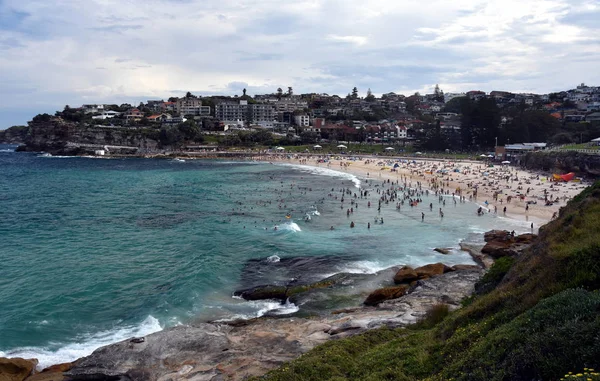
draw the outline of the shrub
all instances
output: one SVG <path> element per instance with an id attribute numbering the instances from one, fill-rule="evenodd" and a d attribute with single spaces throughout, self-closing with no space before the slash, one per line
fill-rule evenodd
<path id="1" fill-rule="evenodd" d="M 508 272 L 515 262 L 515 257 L 502 257 L 497 259 L 492 266 L 476 284 L 475 286 L 475 290 L 477 294 L 484 294 L 489 292 L 495 288 L 502 280 L 507 272 Z"/>

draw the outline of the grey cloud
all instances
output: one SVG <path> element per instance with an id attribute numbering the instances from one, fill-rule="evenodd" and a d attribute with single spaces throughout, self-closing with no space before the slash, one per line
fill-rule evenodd
<path id="1" fill-rule="evenodd" d="M 108 32 L 121 33 L 130 30 L 138 30 L 143 28 L 145 26 L 141 25 L 110 25 L 108 26 L 107 26 L 88 28 L 95 31 L 104 32 Z"/>
<path id="2" fill-rule="evenodd" d="M 248 52 L 238 51 L 237 53 L 239 56 L 238 61 L 261 61 L 280 60 L 284 57 L 282 54 L 270 53 L 260 53 Z"/>
<path id="3" fill-rule="evenodd" d="M 600 11 L 593 11 L 595 12 L 583 13 L 569 13 L 559 19 L 562 23 L 593 29 L 600 29 Z"/>

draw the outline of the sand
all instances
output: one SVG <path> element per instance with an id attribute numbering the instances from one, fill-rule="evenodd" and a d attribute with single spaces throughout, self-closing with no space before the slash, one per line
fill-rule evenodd
<path id="1" fill-rule="evenodd" d="M 480 205 L 485 213 L 497 213 L 512 219 L 532 222 L 535 229 L 551 220 L 561 207 L 592 183 L 584 181 L 552 182 L 552 173 L 538 173 L 521 169 L 514 166 L 481 161 L 450 161 L 422 158 L 404 159 L 400 158 L 360 156 L 360 160 L 342 156 L 274 154 L 259 157 L 260 160 L 276 161 L 320 167 L 351 173 L 361 178 L 365 178 L 397 181 L 416 187 L 419 181 L 423 188 L 442 190 L 446 193 L 460 195 Z"/>

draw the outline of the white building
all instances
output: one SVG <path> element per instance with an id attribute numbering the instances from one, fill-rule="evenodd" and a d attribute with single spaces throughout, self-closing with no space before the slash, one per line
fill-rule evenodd
<path id="1" fill-rule="evenodd" d="M 226 123 L 230 122 L 249 121 L 253 124 L 265 125 L 269 128 L 273 127 L 273 122 L 276 122 L 275 110 L 274 106 L 270 104 L 251 104 L 250 106 L 246 100 L 241 100 L 238 102 L 223 102 L 216 105 L 215 114 L 216 118 Z"/>
<path id="2" fill-rule="evenodd" d="M 94 116 L 92 116 L 92 119 L 98 120 L 102 120 L 109 119 L 119 116 L 120 114 L 119 112 L 108 110 L 104 111 L 102 111 L 100 115 Z"/>
<path id="3" fill-rule="evenodd" d="M 91 113 L 100 113 L 104 111 L 105 109 L 105 105 L 101 104 L 86 104 L 88 105 L 83 104 L 81 108 L 86 114 Z"/>
<path id="4" fill-rule="evenodd" d="M 310 124 L 310 119 L 308 115 L 295 115 L 294 118 L 295 123 L 297 126 L 304 127 L 308 127 Z"/>
<path id="5" fill-rule="evenodd" d="M 176 112 L 180 115 L 207 116 L 211 115 L 210 114 L 210 106 L 203 106 L 201 98 L 189 97 L 185 97 L 183 98 L 179 98 L 176 102 L 175 108 Z"/>

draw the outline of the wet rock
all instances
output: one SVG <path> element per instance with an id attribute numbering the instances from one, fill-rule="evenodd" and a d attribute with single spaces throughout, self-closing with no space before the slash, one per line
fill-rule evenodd
<path id="1" fill-rule="evenodd" d="M 419 276 L 416 271 L 412 268 L 408 266 L 404 266 L 399 270 L 398 271 L 394 277 L 394 284 L 409 283 L 419 279 Z"/>
<path id="2" fill-rule="evenodd" d="M 441 254 L 445 254 L 446 255 L 450 253 L 451 249 L 449 248 L 436 248 L 433 250 Z"/>
<path id="3" fill-rule="evenodd" d="M 250 289 L 235 291 L 233 296 L 239 296 L 246 300 L 259 300 L 272 299 L 279 300 L 283 302 L 287 299 L 287 287 L 283 286 L 267 285 L 259 286 Z"/>
<path id="4" fill-rule="evenodd" d="M 69 363 L 65 363 L 57 364 L 50 366 L 42 370 L 42 373 L 49 372 L 65 372 L 71 369 L 74 363 L 70 362 Z"/>
<path id="5" fill-rule="evenodd" d="M 373 306 L 378 304 L 386 300 L 395 299 L 405 295 L 409 288 L 409 285 L 401 285 L 399 286 L 382 288 L 372 292 L 362 304 L 369 306 Z"/>
<path id="6" fill-rule="evenodd" d="M 32 374 L 34 370 L 38 363 L 37 359 L 9 358 L 0 358 L 0 381 L 22 381 Z"/>

